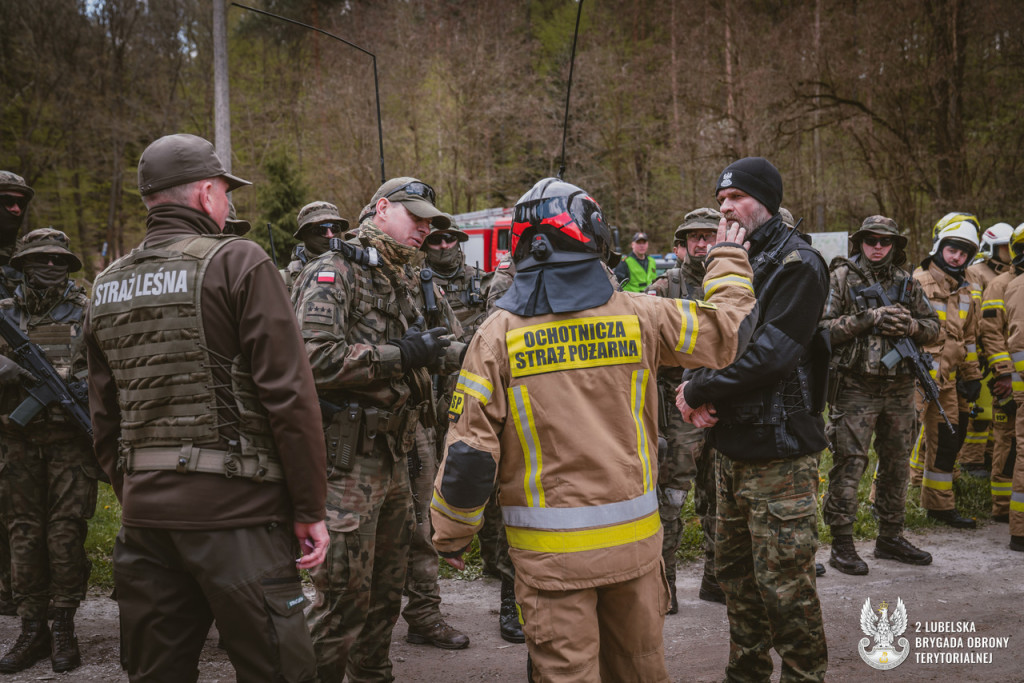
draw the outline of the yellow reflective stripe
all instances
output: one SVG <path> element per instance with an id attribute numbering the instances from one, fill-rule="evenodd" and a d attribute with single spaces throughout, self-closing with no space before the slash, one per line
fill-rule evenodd
<path id="1" fill-rule="evenodd" d="M 1005 311 L 1005 301 L 1001 299 L 991 299 L 989 300 L 984 300 L 981 305 L 982 311 L 989 310 L 1001 310 Z"/>
<path id="2" fill-rule="evenodd" d="M 652 491 L 654 484 L 651 465 L 651 445 L 644 418 L 644 411 L 646 396 L 646 388 L 650 373 L 646 370 L 638 370 L 631 373 L 630 392 L 630 403 L 632 410 L 632 417 L 636 429 L 637 451 L 641 463 L 644 486 L 644 492 Z"/>
<path id="3" fill-rule="evenodd" d="M 919 430 L 918 436 L 913 447 L 910 459 L 910 466 L 915 469 L 922 470 L 924 464 L 921 458 L 921 447 L 923 442 L 924 430 L 924 426 L 922 425 Z"/>
<path id="4" fill-rule="evenodd" d="M 966 302 L 966 303 L 962 302 L 959 306 L 959 315 L 960 319 L 964 319 L 967 317 L 970 307 L 970 301 Z"/>
<path id="5" fill-rule="evenodd" d="M 1024 493 L 1018 492 L 1013 492 L 1011 496 L 1010 507 L 1011 512 L 1024 512 Z"/>
<path id="6" fill-rule="evenodd" d="M 617 525 L 593 529 L 568 531 L 554 531 L 530 529 L 506 526 L 506 533 L 509 546 L 516 549 L 536 552 L 559 553 L 578 552 L 615 547 L 644 540 L 656 534 L 661 526 L 659 513 L 656 512 L 641 519 Z"/>
<path id="7" fill-rule="evenodd" d="M 939 302 L 933 302 L 932 306 L 940 320 L 947 320 L 946 312 L 947 308 L 945 303 Z"/>
<path id="8" fill-rule="evenodd" d="M 1010 353 L 1010 358 L 1013 363 L 1015 370 L 1019 372 L 1024 372 L 1024 351 L 1018 351 Z"/>
<path id="9" fill-rule="evenodd" d="M 1006 362 L 1010 362 L 1010 357 L 1009 353 L 1005 352 L 1000 352 L 998 353 L 994 353 L 990 355 L 988 360 L 990 365 L 998 363 Z"/>
<path id="10" fill-rule="evenodd" d="M 456 391 L 461 391 L 478 399 L 483 405 L 487 405 L 491 397 L 493 390 L 493 384 L 485 378 L 465 370 L 461 370 L 458 379 L 456 387 Z"/>
<path id="11" fill-rule="evenodd" d="M 953 475 L 945 473 L 924 470 L 922 485 L 933 490 L 952 490 L 953 484 Z"/>
<path id="12" fill-rule="evenodd" d="M 991 495 L 995 496 L 1008 497 L 1012 495 L 1012 482 L 1008 481 L 1007 482 L 991 481 Z"/>
<path id="13" fill-rule="evenodd" d="M 484 511 L 484 506 L 471 510 L 465 512 L 461 512 L 454 509 L 446 502 L 437 490 L 434 490 L 430 506 L 432 510 L 436 510 L 444 516 L 457 522 L 473 526 L 481 523 Z"/>
<path id="14" fill-rule="evenodd" d="M 676 304 L 681 316 L 681 325 L 679 341 L 676 346 L 676 351 L 682 351 L 686 353 L 692 353 L 695 347 L 699 328 L 699 322 L 697 314 L 697 306 L 694 301 L 677 299 Z"/>
<path id="15" fill-rule="evenodd" d="M 545 507 L 544 489 L 541 481 L 542 461 L 542 454 L 533 414 L 531 403 L 526 386 L 517 386 L 508 388 L 509 402 L 525 460 L 524 489 L 528 506 Z"/>
<path id="16" fill-rule="evenodd" d="M 742 276 L 734 275 L 721 276 L 723 277 L 714 278 L 704 283 L 704 299 L 710 299 L 714 292 L 715 292 L 723 286 L 733 285 L 742 287 L 748 290 L 753 294 L 754 290 L 750 279 Z"/>

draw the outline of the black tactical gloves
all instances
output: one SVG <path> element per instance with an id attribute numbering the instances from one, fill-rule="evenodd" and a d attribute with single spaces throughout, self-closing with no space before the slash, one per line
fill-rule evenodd
<path id="1" fill-rule="evenodd" d="M 958 380 L 956 384 L 957 393 L 969 402 L 974 402 L 979 398 L 982 386 L 980 380 Z"/>
<path id="2" fill-rule="evenodd" d="M 435 327 L 423 332 L 416 326 L 411 326 L 401 339 L 388 341 L 388 343 L 397 346 L 401 352 L 402 366 L 403 372 L 416 368 L 432 366 L 444 356 L 446 348 L 452 344 L 450 340 L 443 337 L 449 333 L 446 327 Z"/>

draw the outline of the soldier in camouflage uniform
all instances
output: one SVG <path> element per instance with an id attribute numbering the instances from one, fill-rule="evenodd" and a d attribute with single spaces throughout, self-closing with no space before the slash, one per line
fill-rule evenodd
<path id="1" fill-rule="evenodd" d="M 302 240 L 302 244 L 297 245 L 293 252 L 293 257 L 286 267 L 280 270 L 282 277 L 289 292 L 300 272 L 309 261 L 327 251 L 329 247 L 329 240 L 334 237 L 341 237 L 348 230 L 349 222 L 341 216 L 336 206 L 326 201 L 314 201 L 301 208 L 297 217 L 298 228 L 293 235 L 296 239 Z"/>
<path id="2" fill-rule="evenodd" d="M 901 266 L 906 262 L 905 241 L 894 220 L 883 216 L 869 216 L 851 238 L 851 258 L 835 257 L 830 266 L 830 290 L 821 324 L 829 332 L 832 346 L 831 403 L 828 435 L 833 447 L 833 466 L 829 474 L 828 491 L 824 499 L 824 521 L 831 526 L 833 545 L 829 563 L 841 572 L 856 575 L 868 574 L 868 565 L 857 555 L 852 536 L 858 508 L 857 490 L 867 464 L 872 434 L 878 459 L 875 507 L 880 520 L 874 556 L 916 565 L 931 564 L 931 555 L 913 546 L 903 537 L 909 456 L 918 428 L 914 405 L 915 381 L 912 371 L 902 362 L 889 369 L 881 359 L 892 350 L 894 340 L 906 336 L 919 345 L 930 344 L 938 337 L 939 321 L 919 286 Z M 878 282 L 894 305 L 887 307 L 869 308 L 860 291 Z"/>
<path id="3" fill-rule="evenodd" d="M 310 263 L 293 286 L 293 302 L 321 399 L 335 411 L 324 424 L 328 450 L 328 528 L 332 540 L 326 561 L 312 573 L 316 594 L 308 619 L 317 659 L 319 681 L 336 683 L 347 675 L 349 681 L 392 680 L 389 650 L 392 631 L 399 615 L 409 547 L 415 524 L 408 457 L 416 448 L 417 426 L 433 427 L 437 419 L 430 374 L 448 374 L 457 370 L 464 345 L 449 336 L 462 331 L 438 287 L 422 288 L 415 260 L 432 222 L 448 227 L 442 213 L 434 207 L 434 190 L 415 178 L 401 177 L 387 181 L 373 196 L 374 213 L 360 224 L 358 235 Z M 435 298 L 437 312 L 429 313 L 430 297 Z"/>
<path id="4" fill-rule="evenodd" d="M 74 627 L 74 614 L 85 593 L 90 567 L 84 548 L 88 519 L 92 517 L 96 502 L 98 469 L 88 436 L 70 421 L 58 405 L 42 410 L 26 427 L 20 427 L 7 417 L 28 395 L 19 386 L 22 376 L 32 377 L 7 357 L 0 357 L 0 381 L 3 385 L 2 455 L 0 459 L 0 497 L 11 543 L 14 599 L 23 624 L 20 637 L 0 661 L 1 673 L 15 673 L 50 655 L 54 672 L 71 671 L 81 663 Z M 67 275 L 81 268 L 81 262 L 69 249 L 65 233 L 48 228 L 28 233 L 10 262 L 26 276 L 12 298 L 0 301 L 0 311 L 42 349 L 65 382 L 79 381 L 87 369 L 82 343 L 82 319 L 88 299 Z M 52 637 L 47 625 L 47 608 L 52 598 L 54 610 Z M 12 351 L 4 345 L 1 352 L 8 354 Z"/>
<path id="5" fill-rule="evenodd" d="M 701 599 L 724 604 L 725 599 L 714 573 L 714 538 L 715 496 L 712 454 L 705 452 L 705 431 L 683 421 L 679 411 L 674 409 L 675 393 L 683 378 L 682 369 L 662 368 L 658 374 L 661 420 L 658 428 L 669 444 L 663 455 L 659 453 L 659 480 L 658 485 L 659 509 L 664 530 L 663 555 L 671 598 L 670 614 L 676 614 L 678 610 L 675 581 L 676 575 L 676 554 L 682 539 L 683 525 L 680 514 L 696 474 L 698 483 L 695 493 L 695 510 L 700 517 L 704 538 L 705 557 L 704 574 L 699 594 Z M 673 249 L 678 266 L 667 271 L 646 290 L 648 294 L 672 298 L 704 299 L 702 282 L 705 274 L 705 261 L 709 247 L 714 245 L 721 214 L 716 209 L 700 208 L 687 214 L 675 232 Z"/>
<path id="6" fill-rule="evenodd" d="M 17 237 L 23 223 L 28 205 L 34 194 L 34 190 L 28 186 L 22 177 L 9 171 L 0 171 L 0 284 L 6 292 L 3 296 L 10 296 L 21 279 L 21 273 L 8 264 L 14 250 Z M 10 551 L 5 522 L 0 521 L 0 615 L 13 616 L 17 614 L 11 591 L 11 572 Z"/>
<path id="7" fill-rule="evenodd" d="M 453 375 L 446 378 L 437 376 L 433 378 L 437 394 L 438 422 L 436 427 L 420 427 L 417 431 L 417 454 L 416 467 L 411 468 L 417 527 L 410 546 L 405 590 L 408 600 L 402 614 L 411 628 L 406 640 L 415 643 L 427 642 L 442 649 L 460 649 L 468 646 L 470 638 L 445 622 L 439 608 L 441 600 L 438 582 L 438 555 L 433 545 L 429 506 L 437 468 L 438 444 L 443 442 L 447 421 L 447 408 L 457 378 Z M 429 234 L 420 248 L 424 252 L 426 266 L 420 273 L 432 272 L 432 281 L 440 287 L 463 328 L 463 333 L 459 340 L 467 344 L 485 315 L 483 298 L 480 289 L 483 272 L 465 263 L 460 243 L 468 240 L 468 235 L 451 223 L 451 217 L 446 215 L 449 226 L 437 229 Z"/>

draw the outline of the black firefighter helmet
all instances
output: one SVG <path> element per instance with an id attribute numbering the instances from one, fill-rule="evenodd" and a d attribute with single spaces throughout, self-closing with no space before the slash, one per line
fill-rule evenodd
<path id="1" fill-rule="evenodd" d="M 519 270 L 541 265 L 600 259 L 608 263 L 614 256 L 611 247 L 611 232 L 604 220 L 599 204 L 584 189 L 555 178 L 545 178 L 535 184 L 515 205 L 511 233 L 511 254 Z"/>

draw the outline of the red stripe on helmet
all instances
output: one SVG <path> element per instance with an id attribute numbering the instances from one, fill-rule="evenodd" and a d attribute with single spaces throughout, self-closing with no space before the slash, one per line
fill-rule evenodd
<path id="1" fill-rule="evenodd" d="M 580 229 L 572 217 L 568 212 L 563 212 L 557 216 L 546 218 L 541 221 L 541 225 L 549 225 L 558 229 L 566 235 L 583 243 L 587 243 L 591 241 Z"/>

